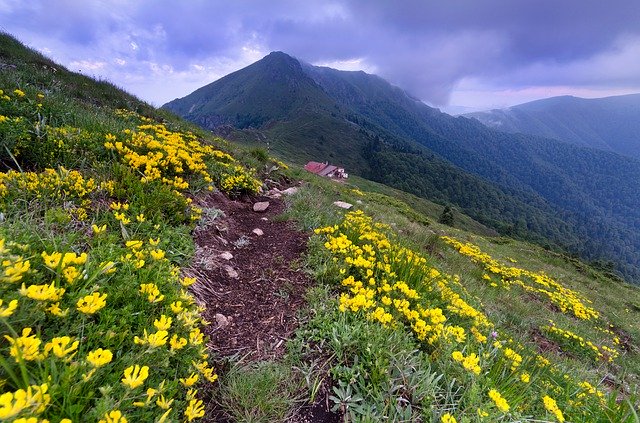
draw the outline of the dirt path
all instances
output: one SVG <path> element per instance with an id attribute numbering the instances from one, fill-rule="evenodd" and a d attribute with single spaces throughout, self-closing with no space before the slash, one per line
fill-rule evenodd
<path id="1" fill-rule="evenodd" d="M 211 340 L 209 347 L 218 357 L 227 357 L 236 354 L 252 360 L 271 359 L 279 357 L 284 351 L 285 341 L 291 336 L 297 325 L 296 313 L 304 304 L 304 293 L 314 283 L 302 269 L 308 235 L 294 229 L 291 223 L 273 219 L 284 211 L 285 205 L 282 199 L 259 197 L 244 202 L 231 200 L 219 192 L 205 198 L 202 202 L 205 207 L 223 210 L 224 216 L 215 218 L 214 223 L 196 231 L 195 238 L 197 247 L 195 260 L 191 272 L 197 276 L 198 282 L 193 288 L 197 299 L 206 305 L 205 319 L 213 323 L 205 329 Z M 269 207 L 263 212 L 253 212 L 253 202 L 269 201 Z"/>
<path id="2" fill-rule="evenodd" d="M 191 288 L 197 300 L 207 308 L 203 315 L 211 324 L 204 330 L 210 339 L 208 345 L 214 360 L 234 356 L 253 361 L 279 359 L 285 352 L 286 340 L 292 336 L 299 323 L 297 319 L 298 311 L 305 305 L 304 294 L 315 282 L 303 271 L 303 261 L 309 234 L 297 231 L 291 223 L 276 218 L 285 210 L 285 202 L 280 198 L 256 197 L 237 202 L 217 192 L 200 199 L 197 204 L 205 210 L 201 225 L 194 232 L 196 251 L 192 266 L 186 271 L 187 275 L 197 277 L 197 282 Z M 318 395 L 316 403 L 302 407 L 292 421 L 303 423 L 332 423 L 340 421 L 339 416 L 329 411 L 326 389 Z M 214 397 L 207 402 L 205 422 L 231 422 L 215 399 L 216 386 L 203 389 Z M 268 201 L 270 205 L 262 212 L 253 211 L 253 204 Z"/>

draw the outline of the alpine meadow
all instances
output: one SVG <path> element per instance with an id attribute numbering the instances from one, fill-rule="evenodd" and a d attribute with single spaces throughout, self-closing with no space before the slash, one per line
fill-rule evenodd
<path id="1" fill-rule="evenodd" d="M 16 423 L 329 422 L 589 422 L 640 423 L 640 131 L 640 94 L 604 95 L 598 98 L 559 95 L 453 116 L 427 104 L 428 85 L 447 87 L 448 98 L 529 77 L 525 88 L 504 87 L 497 95 L 548 92 L 534 86 L 571 54 L 531 62 L 509 75 L 496 63 L 450 83 L 440 74 L 470 72 L 470 62 L 506 46 L 480 30 L 479 19 L 514 28 L 480 12 L 459 17 L 465 47 L 460 54 L 453 34 L 439 54 L 435 20 L 403 14 L 409 6 L 321 4 L 306 18 L 310 6 L 274 3 L 274 11 L 229 4 L 213 17 L 204 5 L 144 8 L 137 4 L 97 5 L 105 25 L 89 18 L 90 6 L 59 6 L 87 25 L 61 27 L 32 8 L 0 1 L 0 16 L 16 10 L 33 14 L 52 29 L 49 44 L 0 32 L 0 421 Z M 397 49 L 389 63 L 386 39 L 369 28 L 372 22 L 393 40 L 419 44 L 427 31 L 433 52 Z M 58 47 L 83 36 L 106 55 L 93 61 Z M 433 54 L 443 67 L 420 69 L 419 82 L 398 76 L 405 65 Z M 515 35 L 511 41 L 523 49 L 510 62 L 556 46 L 528 36 L 526 43 Z M 593 81 L 607 72 L 586 74 L 575 64 L 560 73 Z M 356 7 L 362 23 L 351 33 L 339 28 Z M 633 37 L 633 25 L 615 44 L 619 53 Z M 250 43 L 234 44 L 245 26 L 252 28 Z M 136 88 L 167 88 L 156 97 L 140 95 Z M 168 50 L 186 65 L 161 65 Z M 436 17 L 449 6 L 421 5 Z M 242 50 L 242 61 L 231 61 L 233 47 Z M 454 53 L 473 57 L 452 65 Z M 579 26 L 566 29 L 572 35 L 585 30 Z M 175 90 L 182 97 L 165 102 Z M 564 79 L 552 86 L 570 87 Z"/>

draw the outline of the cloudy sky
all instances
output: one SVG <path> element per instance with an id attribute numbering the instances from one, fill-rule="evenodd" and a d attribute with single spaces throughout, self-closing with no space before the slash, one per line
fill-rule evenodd
<path id="1" fill-rule="evenodd" d="M 299 0 L 0 0 L 0 28 L 73 70 L 111 81 L 155 105 L 160 105 L 260 59 L 271 51 L 281 50 L 307 62 L 349 70 L 364 70 L 381 76 L 429 104 L 454 112 L 461 106 L 477 109 L 508 106 L 540 98 L 567 94 L 585 97 L 595 97 L 640 92 L 640 0 L 339 0 L 333 1 Z"/>

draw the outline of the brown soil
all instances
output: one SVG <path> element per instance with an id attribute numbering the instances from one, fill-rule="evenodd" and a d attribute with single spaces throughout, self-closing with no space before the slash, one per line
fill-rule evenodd
<path id="1" fill-rule="evenodd" d="M 205 319 L 213 323 L 205 329 L 211 340 L 210 348 L 219 358 L 238 354 L 254 360 L 276 358 L 284 352 L 284 342 L 290 337 L 297 325 L 296 314 L 304 303 L 304 294 L 313 282 L 302 270 L 302 256 L 306 250 L 307 234 L 295 230 L 289 222 L 280 221 L 273 219 L 284 211 L 284 202 L 278 199 L 258 198 L 245 202 L 230 200 L 219 192 L 204 198 L 204 207 L 221 209 L 226 216 L 214 221 L 214 226 L 204 230 L 196 231 L 195 241 L 197 246 L 196 259 L 192 270 L 198 277 L 198 284 L 193 288 L 197 298 L 206 305 Z M 270 205 L 265 212 L 254 212 L 252 205 L 258 201 L 269 201 Z M 219 256 L 224 252 L 230 252 L 234 258 L 227 260 Z M 260 237 L 251 231 L 259 228 L 264 234 Z M 228 319 L 228 324 L 222 328 L 219 322 Z"/>
<path id="2" fill-rule="evenodd" d="M 225 358 L 232 357 L 255 361 L 277 359 L 285 353 L 285 344 L 298 326 L 298 313 L 305 303 L 304 295 L 314 282 L 304 271 L 302 266 L 309 234 L 297 231 L 290 223 L 277 218 L 285 210 L 285 203 L 280 199 L 257 197 L 232 200 L 220 193 L 216 192 L 198 200 L 198 205 L 205 210 L 202 224 L 194 231 L 196 254 L 192 265 L 185 273 L 198 279 L 191 289 L 198 302 L 206 307 L 202 317 L 212 323 L 204 329 L 210 340 L 208 344 L 213 359 L 218 361 L 217 372 L 223 378 Z M 339 422 L 339 416 L 328 411 L 325 392 L 321 392 L 315 404 L 301 408 L 295 416 L 301 422 Z M 230 421 L 215 400 L 216 390 L 215 386 L 201 389 L 209 398 L 205 422 L 226 422 Z M 253 204 L 259 201 L 269 201 L 270 205 L 265 212 L 253 212 Z M 220 210 L 225 214 L 214 219 L 206 215 L 213 209 Z M 229 253 L 234 257 L 229 259 L 222 257 L 222 253 Z M 256 235 L 253 229 L 260 229 L 264 234 Z"/>
<path id="3" fill-rule="evenodd" d="M 543 333 L 539 329 L 535 328 L 531 332 L 531 336 L 537 347 L 540 353 L 548 353 L 550 352 L 559 355 L 570 355 L 563 351 L 558 343 L 545 337 Z"/>

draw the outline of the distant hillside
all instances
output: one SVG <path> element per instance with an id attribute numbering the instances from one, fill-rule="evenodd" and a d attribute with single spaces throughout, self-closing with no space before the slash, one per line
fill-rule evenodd
<path id="1" fill-rule="evenodd" d="M 247 143 L 264 146 L 294 161 L 327 160 L 344 165 L 354 173 L 441 203 L 452 203 L 477 220 L 503 233 L 563 247 L 588 259 L 614 262 L 629 277 L 640 278 L 640 232 L 640 162 L 611 153 L 587 149 L 545 138 L 495 131 L 472 119 L 450 116 L 428 106 L 377 76 L 359 72 L 346 72 L 304 64 L 283 53 L 273 53 L 254 64 L 212 83 L 181 99 L 163 106 L 211 130 L 218 130 L 222 124 L 235 126 L 230 135 Z"/>
<path id="2" fill-rule="evenodd" d="M 568 96 L 555 97 L 522 104 L 508 108 L 467 114 L 465 116 L 475 118 L 489 127 L 507 132 L 537 135 L 573 143 L 579 145 L 615 152 L 640 159 L 640 94 L 591 99 Z"/>

